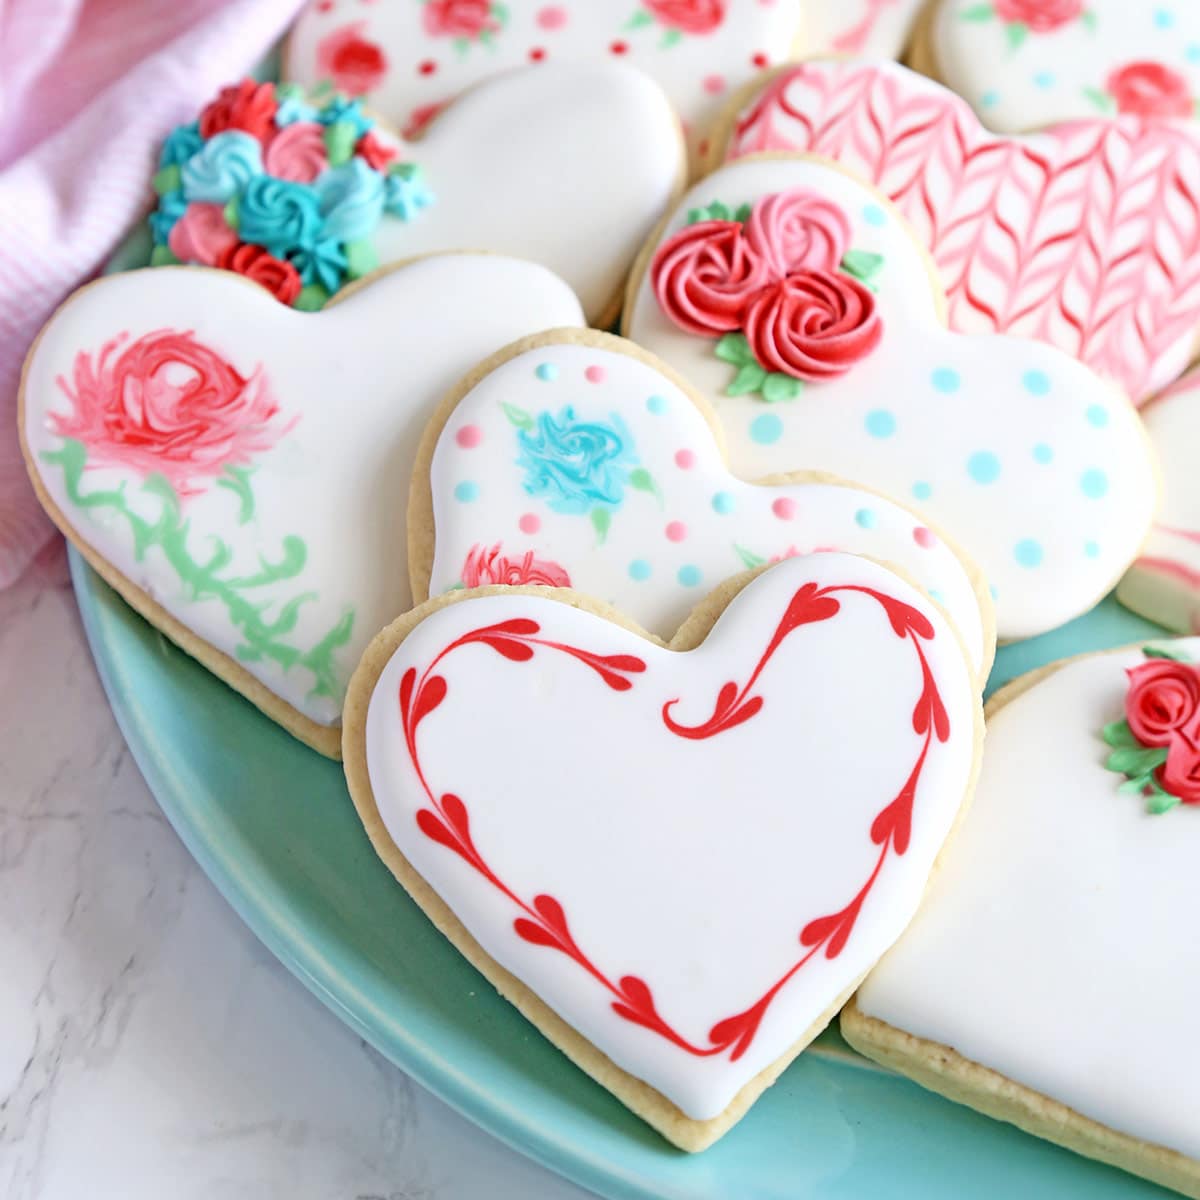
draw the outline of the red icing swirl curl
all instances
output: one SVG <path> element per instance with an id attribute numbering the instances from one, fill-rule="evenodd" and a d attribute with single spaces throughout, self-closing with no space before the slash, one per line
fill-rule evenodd
<path id="1" fill-rule="evenodd" d="M 1127 721 L 1134 736 L 1146 747 L 1160 747 L 1169 745 L 1175 735 L 1194 722 L 1200 709 L 1200 671 L 1195 666 L 1168 659 L 1154 658 L 1128 671 L 1129 682 L 1125 704 Z"/>

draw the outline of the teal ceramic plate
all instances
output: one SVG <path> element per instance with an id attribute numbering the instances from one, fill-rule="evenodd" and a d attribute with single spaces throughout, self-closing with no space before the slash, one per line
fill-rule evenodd
<path id="1" fill-rule="evenodd" d="M 1069 1154 L 941 1099 L 858 1058 L 830 1031 L 795 1062 L 728 1136 L 702 1155 L 688 1156 L 671 1148 L 537 1034 L 440 936 L 376 858 L 351 806 L 340 767 L 299 744 L 145 623 L 73 553 L 72 571 L 84 623 L 108 696 L 133 754 L 169 819 L 209 877 L 265 944 L 338 1015 L 400 1067 L 483 1128 L 549 1167 L 605 1196 L 646 1200 L 936 1200 L 1086 1197 L 1090 1200 L 1126 1200 L 1163 1195 L 1158 1189 Z M 990 686 L 1054 659 L 1162 633 L 1109 601 L 1055 634 L 1002 649 Z M 126 246 L 113 269 L 145 262 L 145 242 Z"/>

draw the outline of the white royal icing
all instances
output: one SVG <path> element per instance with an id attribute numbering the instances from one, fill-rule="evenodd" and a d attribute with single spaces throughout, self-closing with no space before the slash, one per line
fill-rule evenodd
<path id="1" fill-rule="evenodd" d="M 803 0 L 803 43 L 807 54 L 833 54 L 875 58 L 897 58 L 905 48 L 923 0 Z"/>
<path id="2" fill-rule="evenodd" d="M 1163 504 L 1144 548 L 1118 588 L 1118 598 L 1128 606 L 1175 631 L 1188 634 L 1200 632 L 1200 473 L 1197 469 L 1196 449 L 1200 444 L 1200 371 L 1192 372 L 1143 410 L 1143 417 L 1163 473 Z"/>
<path id="3" fill-rule="evenodd" d="M 798 63 L 772 78 L 738 115 L 724 153 L 731 159 L 762 151 L 804 151 L 833 159 L 856 176 L 879 187 L 896 205 L 935 260 L 948 300 L 949 327 L 964 333 L 1007 333 L 1049 342 L 1116 381 L 1140 404 L 1176 378 L 1193 358 L 1200 321 L 1200 127 L 1187 122 L 1146 122 L 1133 117 L 1079 120 L 1023 138 L 990 134 L 961 96 L 895 63 L 811 62 Z"/>
<path id="4" fill-rule="evenodd" d="M 651 632 L 669 638 L 701 597 L 729 576 L 784 556 L 834 549 L 863 554 L 897 566 L 947 608 L 978 669 L 990 656 L 976 593 L 963 563 L 908 510 L 848 484 L 811 482 L 769 487 L 749 485 L 729 474 L 713 429 L 688 394 L 652 366 L 618 350 L 565 343 L 530 349 L 493 370 L 459 401 L 438 439 L 430 470 L 436 539 L 430 591 L 435 594 L 460 585 L 514 582 L 566 584 L 612 604 Z"/>
<path id="5" fill-rule="evenodd" d="M 374 687 L 366 720 L 366 757 L 374 797 L 392 840 L 486 951 L 612 1060 L 699 1120 L 717 1116 L 752 1077 L 785 1054 L 905 927 L 920 901 L 926 877 L 964 797 L 975 753 L 974 677 L 945 619 L 925 596 L 868 560 L 837 554 L 790 559 L 766 571 L 733 601 L 700 649 L 680 655 L 648 642 L 595 615 L 539 596 L 488 596 L 450 605 L 424 619 L 394 652 Z M 648 986 L 661 1019 L 695 1047 L 707 1047 L 713 1024 L 751 1008 L 806 953 L 799 936 L 813 918 L 842 912 L 874 877 L 843 950 L 831 959 L 821 949 L 777 991 L 744 1054 L 700 1057 L 613 1012 L 613 995 L 564 951 L 518 937 L 513 923 L 523 912 L 457 852 L 424 832 L 433 805 L 412 765 L 398 701 L 407 671 L 420 679 L 443 649 L 468 631 L 516 619 L 535 620 L 540 638 L 599 654 L 637 656 L 646 666 L 616 692 L 576 657 L 538 645 L 524 662 L 477 642 L 453 651 L 435 665 L 446 695 L 415 731 L 418 760 L 433 797 L 456 796 L 465 808 L 474 849 L 501 882 L 526 903 L 541 894 L 558 901 L 578 949 L 611 981 L 634 975 Z M 872 588 L 926 614 L 934 637 L 919 644 L 950 721 L 945 742 L 914 731 L 914 706 L 922 692 L 922 671 L 912 638 L 898 635 L 877 600 L 859 591 L 837 591 L 839 612 L 815 624 L 800 624 L 784 637 L 746 695 L 762 697 L 762 708 L 707 738 L 679 737 L 666 726 L 663 708 L 681 725 L 703 725 L 728 680 L 746 684 L 798 591 L 807 585 Z M 902 789 L 927 741 L 926 763 L 916 785 L 911 842 L 903 855 L 869 835 L 877 816 Z"/>
<path id="6" fill-rule="evenodd" d="M 389 216 L 376 228 L 375 241 L 381 263 L 442 251 L 481 250 L 529 259 L 553 270 L 576 291 L 589 318 L 597 318 L 613 304 L 638 247 L 672 199 L 683 168 L 676 120 L 660 89 L 643 74 L 619 63 L 592 63 L 513 72 L 475 87 L 441 115 L 419 144 L 384 138 L 399 147 L 401 158 L 419 164 L 435 201 L 408 222 Z"/>
<path id="7" fill-rule="evenodd" d="M 1156 118 L 1191 117 L 1200 91 L 1200 7 L 1189 0 L 948 0 L 943 0 L 932 23 L 932 34 L 939 76 L 952 88 L 965 97 L 987 126 L 1000 132 L 1019 132 L 1063 121 L 1123 113 Z"/>
<path id="8" fill-rule="evenodd" d="M 1099 730 L 1123 716 L 1127 669 L 1145 660 L 1137 648 L 1066 664 L 989 718 L 984 766 L 971 808 L 917 918 L 857 993 L 860 1011 L 920 1038 L 937 1042 L 1114 1130 L 1200 1158 L 1200 1045 L 1195 1036 L 1195 1015 L 1200 999 L 1200 960 L 1195 956 L 1200 812 L 1182 808 L 1151 816 L 1140 796 L 1118 793 L 1123 778 L 1103 766 L 1108 752 Z M 1200 639 L 1175 644 L 1190 658 L 1200 658 Z"/>
<path id="9" fill-rule="evenodd" d="M 787 58 L 797 39 L 802 17 L 797 2 L 764 3 L 760 0 L 581 0 L 507 0 L 504 4 L 475 0 L 383 0 L 369 6 L 349 0 L 318 0 L 308 5 L 295 25 L 285 53 L 285 77 L 310 87 L 327 80 L 352 93 L 366 95 L 372 107 L 402 129 L 420 128 L 431 109 L 496 73 L 532 63 L 546 66 L 567 61 L 574 67 L 591 62 L 627 62 L 651 75 L 662 87 L 695 139 L 700 137 L 728 94 L 747 83 L 756 73 Z M 616 120 L 605 133 L 619 128 L 622 138 L 636 132 L 636 125 Z"/>
<path id="10" fill-rule="evenodd" d="M 756 395 L 725 396 L 736 369 L 714 355 L 714 341 L 685 332 L 672 323 L 659 306 L 646 271 L 628 317 L 627 334 L 681 371 L 714 405 L 728 439 L 730 466 L 745 479 L 785 470 L 822 469 L 885 492 L 925 513 L 978 563 L 992 584 L 999 638 L 1014 639 L 1047 631 L 1091 607 L 1133 559 L 1149 528 L 1157 499 L 1154 465 L 1136 412 L 1118 390 L 1052 347 L 1012 338 L 948 333 L 941 321 L 928 261 L 895 211 L 873 191 L 838 170 L 810 159 L 736 161 L 703 180 L 680 202 L 661 240 L 685 226 L 688 211 L 718 199 L 733 208 L 791 188 L 809 188 L 843 207 L 852 227 L 851 248 L 883 255 L 883 264 L 872 281 L 884 329 L 880 346 L 836 380 L 807 384 L 796 399 L 769 404 Z"/>
<path id="11" fill-rule="evenodd" d="M 25 434 L 31 462 L 46 490 L 82 540 L 205 642 L 230 655 L 288 704 L 319 723 L 338 722 L 345 683 L 370 637 L 409 605 L 404 520 L 412 465 L 421 432 L 438 400 L 471 365 L 516 338 L 543 328 L 583 323 L 579 305 L 567 286 L 539 266 L 497 256 L 456 255 L 425 259 L 387 274 L 319 314 L 303 314 L 277 303 L 265 290 L 226 273 L 189 268 L 163 268 L 109 277 L 84 289 L 62 307 L 44 330 L 28 363 L 24 389 Z M 104 345 L 127 336 L 107 358 L 109 369 L 141 337 L 185 332 L 256 388 L 264 387 L 277 405 L 265 446 L 240 462 L 252 500 L 249 512 L 236 478 L 219 468 L 196 471 L 178 487 L 182 547 L 193 568 L 175 567 L 160 536 L 139 557 L 130 520 L 113 503 L 82 507 L 68 496 L 64 464 L 44 458 L 64 448 L 51 414 L 69 417 L 85 374 L 99 375 Z M 98 403 L 111 412 L 115 388 L 131 416 L 114 420 L 118 432 L 154 424 L 153 405 L 185 427 L 190 403 L 178 398 L 198 374 L 170 353 L 147 385 L 138 366 L 113 374 Z M 172 470 L 158 438 L 154 463 L 141 469 L 111 461 L 91 447 L 78 489 L 85 496 L 122 489 L 133 515 L 152 526 L 164 520 L 170 504 L 145 485 L 148 472 Z M 230 605 L 260 608 L 260 625 L 283 624 L 266 640 L 292 662 L 247 650 Z M 304 659 L 334 630 L 346 633 L 325 660 L 332 677 L 325 688 Z M 245 583 L 281 561 L 296 566 L 297 548 L 288 538 L 303 542 L 299 568 L 276 582 Z M 210 580 L 236 583 L 196 598 L 187 574 L 208 566 Z M 204 430 L 220 404 L 204 404 L 195 424 Z M 230 457 L 218 441 L 217 460 Z M 340 624 L 353 614 L 348 633 Z"/>

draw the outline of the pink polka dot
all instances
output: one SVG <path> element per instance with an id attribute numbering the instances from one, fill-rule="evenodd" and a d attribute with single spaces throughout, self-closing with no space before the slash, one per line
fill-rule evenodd
<path id="1" fill-rule="evenodd" d="M 696 460 L 694 452 L 689 449 L 681 449 L 674 455 L 676 464 L 680 469 L 689 470 L 694 467 Z"/>
<path id="2" fill-rule="evenodd" d="M 531 535 L 537 533 L 541 526 L 540 518 L 535 513 L 525 513 L 519 518 L 518 525 L 521 532 Z"/>
<path id="3" fill-rule="evenodd" d="M 702 86 L 707 93 L 715 95 L 722 93 L 726 87 L 726 80 L 722 75 L 714 73 L 709 75 L 704 78 Z"/>
<path id="4" fill-rule="evenodd" d="M 464 449 L 471 449 L 476 447 L 482 442 L 483 436 L 482 431 L 477 425 L 465 425 L 456 432 L 455 439 L 458 446 Z"/>
<path id="5" fill-rule="evenodd" d="M 584 373 L 587 380 L 592 383 L 598 384 L 603 382 L 606 377 L 606 371 L 604 367 L 597 365 L 591 365 L 586 368 Z"/>
<path id="6" fill-rule="evenodd" d="M 665 533 L 669 541 L 676 542 L 681 542 L 687 537 L 687 526 L 681 521 L 671 521 L 666 527 Z"/>
<path id="7" fill-rule="evenodd" d="M 931 530 L 923 526 L 916 526 L 913 531 L 913 536 L 914 540 L 920 547 L 928 549 L 931 548 L 937 544 L 937 538 Z"/>
<path id="8" fill-rule="evenodd" d="M 331 11 L 334 7 L 333 0 L 319 0 L 317 6 L 317 11 L 324 13 Z"/>
<path id="9" fill-rule="evenodd" d="M 772 506 L 772 511 L 777 518 L 784 520 L 789 520 L 794 519 L 797 514 L 798 506 L 795 500 L 789 497 L 780 497 L 773 501 Z"/>
<path id="10" fill-rule="evenodd" d="M 552 31 L 561 29 L 567 24 L 568 18 L 567 10 L 559 5 L 549 5 L 539 11 L 536 18 L 538 26 L 545 30 Z"/>

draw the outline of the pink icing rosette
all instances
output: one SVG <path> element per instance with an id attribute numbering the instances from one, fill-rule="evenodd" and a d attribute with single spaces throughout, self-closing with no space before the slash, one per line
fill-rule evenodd
<path id="1" fill-rule="evenodd" d="M 779 280 L 798 270 L 834 271 L 843 258 L 852 236 L 850 221 L 840 206 L 817 193 L 805 188 L 795 188 L 758 199 L 744 227 L 746 238 L 755 252 L 767 265 L 773 277 Z"/>
<path id="2" fill-rule="evenodd" d="M 267 145 L 264 158 L 264 167 L 267 174 L 285 180 L 298 183 L 311 183 L 329 167 L 322 125 L 312 122 L 295 122 L 278 131 Z"/>
<path id="3" fill-rule="evenodd" d="M 214 203 L 195 202 L 187 206 L 183 214 L 171 229 L 168 240 L 169 249 L 179 261 L 214 267 L 222 254 L 238 241 L 237 233 L 227 224 L 222 206 Z"/>

